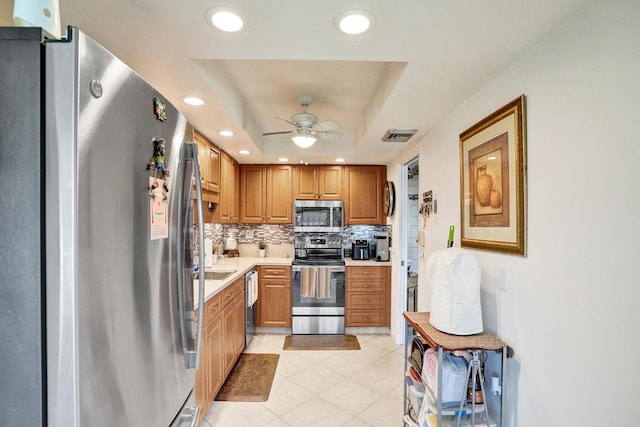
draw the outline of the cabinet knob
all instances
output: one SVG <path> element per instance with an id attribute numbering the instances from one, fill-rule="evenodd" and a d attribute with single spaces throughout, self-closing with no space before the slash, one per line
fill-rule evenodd
<path id="1" fill-rule="evenodd" d="M 366 300 L 363 300 L 363 303 L 368 303 L 368 300 L 364 299 Z"/>

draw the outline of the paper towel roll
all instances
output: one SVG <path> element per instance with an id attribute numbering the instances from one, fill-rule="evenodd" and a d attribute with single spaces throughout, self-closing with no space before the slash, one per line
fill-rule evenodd
<path id="1" fill-rule="evenodd" d="M 204 243 L 205 259 L 205 268 L 209 268 L 213 267 L 213 258 L 212 249 L 213 245 L 211 239 L 205 239 Z"/>

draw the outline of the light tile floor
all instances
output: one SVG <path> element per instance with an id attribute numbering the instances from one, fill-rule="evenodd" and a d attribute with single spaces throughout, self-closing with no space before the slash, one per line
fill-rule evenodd
<path id="1" fill-rule="evenodd" d="M 331 427 L 345 426 L 353 427 L 401 425 L 403 416 L 403 393 L 404 347 L 395 344 L 393 338 L 388 335 L 357 335 L 362 350 L 342 351 L 282 351 L 285 335 L 260 334 L 255 336 L 245 353 L 278 353 L 280 357 L 269 398 L 267 402 L 214 402 L 209 409 L 200 427 L 278 426 Z"/>

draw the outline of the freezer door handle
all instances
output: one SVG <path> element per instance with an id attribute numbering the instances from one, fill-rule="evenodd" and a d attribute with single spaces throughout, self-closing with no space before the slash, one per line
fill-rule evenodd
<path id="1" fill-rule="evenodd" d="M 179 310 L 179 317 L 183 352 L 185 359 L 185 368 L 190 369 L 195 369 L 199 366 L 201 349 L 204 306 L 204 274 L 199 274 L 198 313 L 197 328 L 195 342 L 188 336 L 188 332 L 193 330 L 193 315 L 187 317 L 187 310 L 192 315 L 194 308 L 185 306 L 185 285 L 184 280 L 185 274 L 190 278 L 193 267 L 187 260 L 191 260 L 191 256 L 186 256 L 183 250 L 192 250 L 190 243 L 186 244 L 188 234 L 187 229 L 191 227 L 189 216 L 190 208 L 186 203 L 192 203 L 192 190 L 191 169 L 186 167 L 190 161 L 193 166 L 193 173 L 195 177 L 198 218 L 203 218 L 202 205 L 202 191 L 196 144 L 185 142 L 183 146 L 183 152 L 181 164 L 181 182 L 179 186 L 178 215 L 178 226 L 181 233 L 181 238 L 177 239 L 177 248 L 178 270 L 177 278 Z M 204 226 L 201 219 L 198 224 L 199 253 L 204 255 Z M 199 271 L 204 271 L 203 256 L 199 258 Z M 188 286 L 192 286 L 191 280 Z"/>
<path id="2" fill-rule="evenodd" d="M 172 427 L 196 427 L 199 416 L 200 411 L 200 407 L 195 406 L 193 407 L 185 407 L 179 415 L 171 426 Z"/>

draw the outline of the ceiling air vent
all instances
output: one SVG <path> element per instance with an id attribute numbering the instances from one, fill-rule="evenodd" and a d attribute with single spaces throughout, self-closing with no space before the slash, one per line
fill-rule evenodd
<path id="1" fill-rule="evenodd" d="M 407 142 L 412 136 L 416 134 L 417 129 L 389 129 L 382 138 L 382 141 L 387 142 Z"/>

